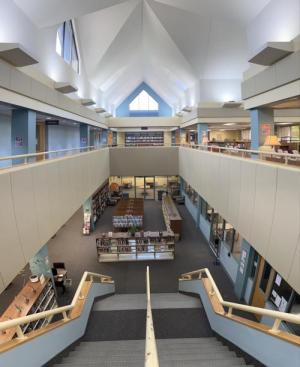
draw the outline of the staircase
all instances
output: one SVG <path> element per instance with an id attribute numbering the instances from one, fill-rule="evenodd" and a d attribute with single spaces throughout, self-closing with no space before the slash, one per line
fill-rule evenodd
<path id="1" fill-rule="evenodd" d="M 157 343 L 160 367 L 220 367 L 245 366 L 245 362 L 243 358 L 238 358 L 235 353 L 231 351 L 214 337 L 208 338 L 174 339 L 158 339 Z M 143 340 L 131 340 L 127 341 L 82 342 L 59 364 L 53 366 L 58 367 L 85 366 L 90 367 L 140 367 L 144 366 L 144 352 L 145 344 Z"/>
<path id="2" fill-rule="evenodd" d="M 81 342 L 58 363 L 53 366 L 58 367 L 84 366 L 91 367 L 144 367 L 145 349 L 145 324 L 140 320 L 145 320 L 146 309 L 145 294 L 129 295 L 115 295 L 95 303 L 85 335 Z M 245 365 L 244 359 L 237 356 L 213 336 L 205 317 L 199 315 L 203 314 L 202 306 L 199 299 L 176 293 L 152 294 L 152 302 L 155 331 L 160 367 L 220 367 L 241 366 Z M 197 335 L 197 337 L 187 337 L 187 335 Z M 187 328 L 187 321 L 192 318 Z"/>

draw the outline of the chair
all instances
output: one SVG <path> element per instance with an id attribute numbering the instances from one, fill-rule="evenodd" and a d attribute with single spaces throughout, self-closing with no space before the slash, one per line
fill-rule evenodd
<path id="1" fill-rule="evenodd" d="M 56 262 L 54 263 L 53 264 L 53 268 L 56 269 L 58 277 L 59 276 L 61 276 L 66 277 L 67 275 L 67 271 L 65 267 L 65 263 L 61 262 Z"/>
<path id="2" fill-rule="evenodd" d="M 54 280 L 55 286 L 58 288 L 62 288 L 62 292 L 64 295 L 66 288 L 64 282 L 64 276 L 58 274 L 58 270 L 54 267 L 52 268 L 52 272 Z"/>

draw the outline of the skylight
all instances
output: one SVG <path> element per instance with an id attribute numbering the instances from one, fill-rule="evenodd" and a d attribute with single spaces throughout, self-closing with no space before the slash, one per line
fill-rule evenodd
<path id="1" fill-rule="evenodd" d="M 159 107 L 158 103 L 144 90 L 130 103 L 129 108 L 130 111 L 158 111 Z"/>

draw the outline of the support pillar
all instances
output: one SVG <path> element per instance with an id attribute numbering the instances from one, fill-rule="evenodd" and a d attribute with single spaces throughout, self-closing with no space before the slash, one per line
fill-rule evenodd
<path id="1" fill-rule="evenodd" d="M 108 143 L 108 130 L 104 129 L 102 129 L 101 134 L 101 145 L 107 145 Z"/>
<path id="2" fill-rule="evenodd" d="M 94 231 L 94 219 L 92 213 L 92 197 L 89 197 L 83 204 L 83 216 L 85 213 L 90 214 L 90 218 L 91 218 L 90 222 L 91 228 L 91 232 Z"/>
<path id="3" fill-rule="evenodd" d="M 274 113 L 273 109 L 261 108 L 263 109 L 254 109 L 250 111 L 251 121 L 251 150 L 258 150 L 260 146 L 264 145 L 266 137 L 274 134 Z"/>
<path id="4" fill-rule="evenodd" d="M 198 124 L 197 125 L 197 141 L 198 145 L 205 144 L 207 144 L 208 140 L 208 124 L 204 123 L 200 123 Z"/>
<path id="5" fill-rule="evenodd" d="M 17 109 L 12 111 L 11 141 L 12 150 L 12 155 L 20 155 L 32 153 L 36 153 L 36 112 L 24 109 Z M 19 164 L 24 163 L 24 158 L 19 160 L 13 160 L 13 164 Z"/>
<path id="6" fill-rule="evenodd" d="M 90 126 L 86 124 L 80 124 L 80 148 L 85 148 L 89 146 L 90 146 Z"/>

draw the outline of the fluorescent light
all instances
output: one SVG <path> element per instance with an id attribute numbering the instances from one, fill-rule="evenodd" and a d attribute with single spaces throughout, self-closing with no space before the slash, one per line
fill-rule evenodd
<path id="1" fill-rule="evenodd" d="M 226 123 L 223 125 L 228 126 L 232 126 L 237 124 L 234 123 Z"/>

